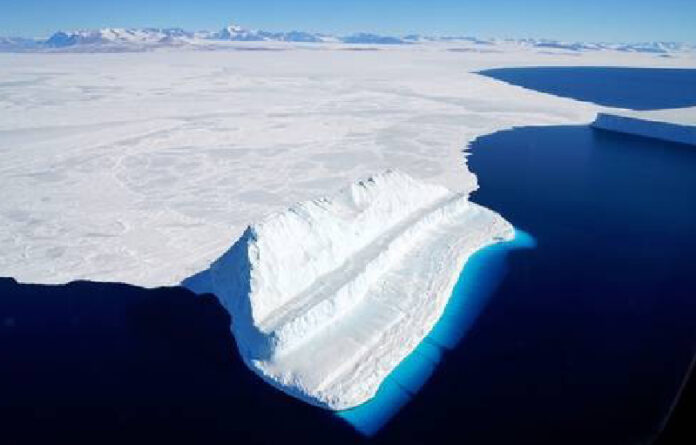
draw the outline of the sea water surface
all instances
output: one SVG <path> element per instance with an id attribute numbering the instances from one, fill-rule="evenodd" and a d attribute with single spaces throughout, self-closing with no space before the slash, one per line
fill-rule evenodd
<path id="1" fill-rule="evenodd" d="M 667 69 L 616 67 L 523 67 L 521 68 L 504 68 L 484 70 L 478 73 L 509 83 L 538 91 L 614 107 L 644 110 L 696 106 L 696 69 L 671 68 Z"/>
<path id="2" fill-rule="evenodd" d="M 480 138 L 474 144 L 469 166 L 479 175 L 480 186 L 473 200 L 502 213 L 513 222 L 535 234 L 539 246 L 515 261 L 479 327 L 490 330 L 487 353 L 499 357 L 508 353 L 507 367 L 497 384 L 510 396 L 504 411 L 516 406 L 524 420 L 545 419 L 544 425 L 528 426 L 518 431 L 559 443 L 642 443 L 657 434 L 686 374 L 696 349 L 696 262 L 696 151 L 694 147 L 595 130 L 584 126 L 521 128 Z M 507 346 L 490 340 L 500 335 L 511 335 Z M 484 362 L 478 365 L 491 370 L 490 363 Z M 478 384 L 493 385 L 485 379 Z"/>

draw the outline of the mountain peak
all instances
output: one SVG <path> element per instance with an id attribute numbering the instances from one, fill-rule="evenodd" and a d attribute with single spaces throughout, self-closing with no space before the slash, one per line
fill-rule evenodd
<path id="1" fill-rule="evenodd" d="M 223 29 L 227 29 L 226 30 L 231 33 L 235 32 L 236 33 L 247 31 L 241 26 L 237 25 L 233 23 L 230 24 Z"/>

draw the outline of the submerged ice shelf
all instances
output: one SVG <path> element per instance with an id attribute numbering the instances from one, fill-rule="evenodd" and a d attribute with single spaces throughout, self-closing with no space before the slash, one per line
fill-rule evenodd
<path id="1" fill-rule="evenodd" d="M 235 244 L 206 270 L 184 281 L 184 285 L 196 292 L 214 293 L 232 316 L 232 328 L 241 356 L 249 367 L 270 383 L 289 394 L 316 405 L 336 410 L 354 407 L 372 398 L 385 378 L 428 334 L 442 314 L 463 265 L 474 252 L 495 242 L 514 238 L 514 228 L 498 214 L 469 201 L 467 193 L 454 193 L 441 186 L 425 184 L 397 171 L 389 171 L 351 185 L 333 197 L 300 203 L 249 227 Z"/>
<path id="2" fill-rule="evenodd" d="M 380 386 L 374 398 L 359 406 L 347 410 L 337 411 L 337 415 L 349 423 L 358 431 L 367 436 L 372 436 L 393 418 L 398 412 L 422 387 L 428 380 L 448 350 L 453 349 L 466 335 L 473 326 L 507 271 L 507 256 L 515 250 L 535 248 L 537 242 L 531 235 L 516 228 L 514 239 L 488 246 L 471 255 L 463 269 L 441 316 L 433 328 L 414 350 L 389 373 Z"/>

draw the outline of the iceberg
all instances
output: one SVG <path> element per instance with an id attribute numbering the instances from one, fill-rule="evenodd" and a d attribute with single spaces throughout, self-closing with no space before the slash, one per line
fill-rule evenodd
<path id="1" fill-rule="evenodd" d="M 399 171 L 390 170 L 353 184 L 331 197 L 300 203 L 250 226 L 229 250 L 204 271 L 184 281 L 183 285 L 198 293 L 214 293 L 232 316 L 232 330 L 241 356 L 248 367 L 282 391 L 315 405 L 334 410 L 348 409 L 360 405 L 373 397 L 384 379 L 428 334 L 442 314 L 465 261 L 479 249 L 514 237 L 514 228 L 497 213 L 469 201 L 468 192 L 455 193 L 442 186 L 422 183 Z"/>
<path id="2" fill-rule="evenodd" d="M 696 107 L 642 111 L 619 110 L 612 112 L 599 113 L 591 126 L 597 129 L 627 134 L 689 145 L 696 145 Z"/>

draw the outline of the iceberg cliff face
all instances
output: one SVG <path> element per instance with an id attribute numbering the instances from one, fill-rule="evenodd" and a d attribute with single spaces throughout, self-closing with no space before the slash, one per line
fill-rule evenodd
<path id="1" fill-rule="evenodd" d="M 622 111 L 611 113 L 599 113 L 591 126 L 598 129 L 628 134 L 696 146 L 696 107 L 672 109 L 649 111 Z"/>
<path id="2" fill-rule="evenodd" d="M 183 283 L 194 291 L 215 293 L 232 317 L 232 329 L 241 355 L 250 367 L 271 383 L 288 393 L 314 404 L 333 409 L 350 408 L 372 398 L 383 379 L 428 333 L 441 314 L 464 262 L 473 252 L 497 240 L 513 238 L 513 228 L 497 214 L 468 201 L 468 194 L 455 194 L 443 187 L 421 183 L 400 172 L 389 171 L 349 186 L 333 197 L 301 203 L 249 227 L 235 244 L 205 272 Z"/>

